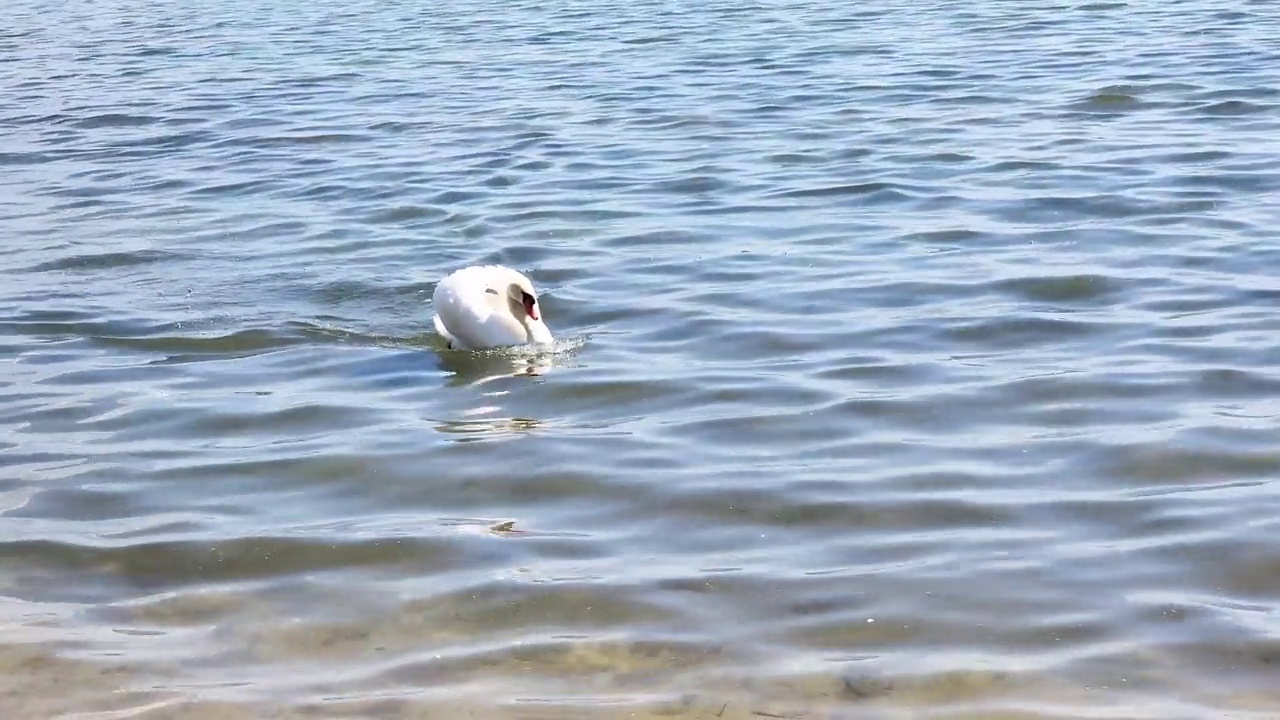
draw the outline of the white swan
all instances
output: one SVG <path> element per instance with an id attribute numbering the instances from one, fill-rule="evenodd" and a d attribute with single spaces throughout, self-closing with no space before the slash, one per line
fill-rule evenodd
<path id="1" fill-rule="evenodd" d="M 540 305 L 532 284 L 526 276 L 512 269 L 496 265 L 469 266 L 453 272 L 438 283 L 433 293 L 434 325 L 437 332 L 448 340 L 451 350 L 473 350 L 523 344 L 552 344 L 554 340 L 542 317 Z"/>

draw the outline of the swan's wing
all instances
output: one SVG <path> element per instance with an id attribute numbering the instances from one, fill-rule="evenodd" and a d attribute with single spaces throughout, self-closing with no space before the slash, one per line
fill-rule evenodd
<path id="1" fill-rule="evenodd" d="M 459 342 L 448 330 L 438 313 L 433 316 L 433 322 L 436 332 L 446 340 L 450 349 L 461 349 Z"/>
<path id="2" fill-rule="evenodd" d="M 437 331 L 451 339 L 451 345 L 457 349 L 476 349 L 524 343 L 527 336 L 524 330 L 514 318 L 495 310 L 488 292 L 493 283 L 489 282 L 487 267 L 471 267 L 455 272 L 438 283 L 433 295 Z"/>
<path id="3" fill-rule="evenodd" d="M 475 292 L 469 288 L 468 280 L 475 280 L 474 273 L 468 273 L 463 270 L 454 273 L 441 280 L 434 289 L 432 302 L 435 312 L 433 319 L 437 332 L 449 340 L 450 346 L 455 349 L 470 349 L 476 347 L 470 329 L 484 324 L 493 312 L 486 304 L 476 301 Z M 479 292 L 484 292 L 484 286 L 480 285 Z"/>

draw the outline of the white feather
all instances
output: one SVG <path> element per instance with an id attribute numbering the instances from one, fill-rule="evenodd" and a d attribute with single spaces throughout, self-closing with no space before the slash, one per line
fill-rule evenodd
<path id="1" fill-rule="evenodd" d="M 454 272 L 438 282 L 433 294 L 434 324 L 436 331 L 448 341 L 451 349 L 472 350 L 533 343 L 548 344 L 553 343 L 553 337 L 541 317 L 541 302 L 534 300 L 538 319 L 531 317 L 520 309 L 518 314 L 512 311 L 509 288 L 514 284 L 536 298 L 532 283 L 523 274 L 502 265 L 469 266 Z"/>

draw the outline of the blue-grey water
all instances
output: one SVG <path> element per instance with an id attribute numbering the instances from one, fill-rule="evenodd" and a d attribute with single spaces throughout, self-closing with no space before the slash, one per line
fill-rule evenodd
<path id="1" fill-rule="evenodd" d="M 415 0 L 349 3 L 14 0 L 0 30 L 0 699 L 5 718 L 526 718 L 857 719 L 1280 718 L 1280 6 L 1270 0 L 732 2 Z M 500 261 L 532 276 L 559 343 L 546 353 L 454 354 L 431 332 L 431 289 L 449 270 Z"/>

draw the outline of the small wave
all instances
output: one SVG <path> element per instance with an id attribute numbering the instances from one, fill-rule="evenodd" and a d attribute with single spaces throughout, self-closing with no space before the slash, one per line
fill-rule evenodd
<path id="1" fill-rule="evenodd" d="M 80 271 L 94 271 L 115 268 L 128 267 L 184 259 L 188 256 L 177 253 L 157 250 L 139 250 L 137 251 L 95 253 L 72 255 L 44 262 L 25 268 L 25 272 Z"/>

